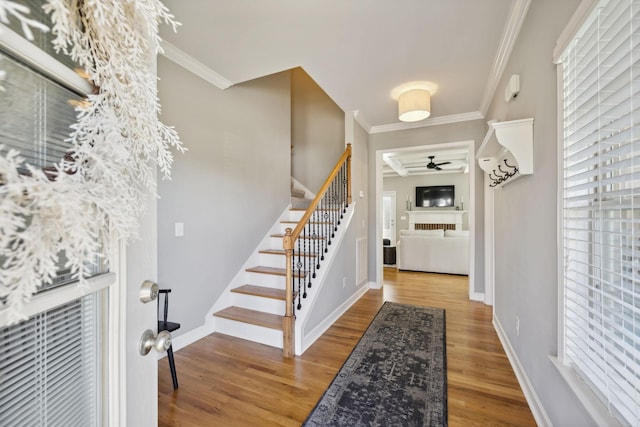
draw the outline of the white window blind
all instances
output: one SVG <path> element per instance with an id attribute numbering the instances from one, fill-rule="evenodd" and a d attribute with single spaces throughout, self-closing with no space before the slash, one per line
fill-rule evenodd
<path id="1" fill-rule="evenodd" d="M 0 427 L 32 426 L 99 426 L 98 394 L 100 373 L 98 356 L 99 334 L 98 295 L 94 293 L 35 316 L 16 325 L 0 329 L 0 417 Z"/>
<path id="2" fill-rule="evenodd" d="M 640 0 L 610 0 L 600 2 L 561 58 L 563 82 L 563 188 L 562 222 L 564 271 L 564 359 L 602 400 L 612 414 L 624 424 L 640 426 L 640 114 Z"/>

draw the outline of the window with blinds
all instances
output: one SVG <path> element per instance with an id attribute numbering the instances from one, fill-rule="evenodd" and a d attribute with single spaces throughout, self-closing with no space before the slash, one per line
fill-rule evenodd
<path id="1" fill-rule="evenodd" d="M 562 228 L 564 315 L 564 359 L 605 403 L 610 413 L 625 424 L 636 426 L 640 424 L 640 117 L 640 0 L 611 0 L 600 2 L 561 57 L 563 104 L 563 155 Z"/>
<path id="2" fill-rule="evenodd" d="M 62 160 L 71 147 L 69 140 L 72 124 L 76 123 L 76 113 L 70 102 L 79 101 L 83 98 L 71 90 L 59 85 L 30 67 L 0 51 L 0 67 L 8 73 L 3 85 L 6 91 L 0 92 L 0 145 L 5 147 L 0 153 L 9 149 L 17 149 L 26 163 L 38 168 L 50 168 Z M 68 283 L 73 280 L 70 269 L 66 265 L 66 257 L 60 253 L 57 276 L 52 284 L 46 285 L 47 289 Z M 106 267 L 101 259 L 96 258 L 90 267 L 93 274 L 105 272 Z M 22 172 L 27 173 L 26 169 Z"/>
<path id="3" fill-rule="evenodd" d="M 0 426 L 99 426 L 99 347 L 100 339 L 98 294 L 94 293 L 35 316 L 16 325 L 0 329 L 0 417 Z"/>

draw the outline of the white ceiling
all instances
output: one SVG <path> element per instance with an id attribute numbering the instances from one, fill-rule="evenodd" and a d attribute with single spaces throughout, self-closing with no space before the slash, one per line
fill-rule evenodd
<path id="1" fill-rule="evenodd" d="M 357 119 L 370 133 L 472 119 L 483 118 L 530 0 L 232 0 L 164 0 L 165 4 L 182 24 L 175 35 L 164 25 L 160 33 L 167 43 L 167 56 L 189 66 L 221 88 L 300 66 L 317 82 L 342 110 L 356 112 Z M 429 119 L 412 124 L 400 123 L 397 118 L 397 103 L 391 96 L 392 88 L 411 81 L 431 81 L 439 87 L 432 97 L 432 114 Z"/>

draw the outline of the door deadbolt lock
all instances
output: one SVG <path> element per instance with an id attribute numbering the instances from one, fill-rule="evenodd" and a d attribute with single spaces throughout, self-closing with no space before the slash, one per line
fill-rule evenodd
<path id="1" fill-rule="evenodd" d="M 172 338 L 170 333 L 167 330 L 159 332 L 157 337 L 151 329 L 148 329 L 144 331 L 142 336 L 140 340 L 139 350 L 140 354 L 144 356 L 148 354 L 152 348 L 161 353 L 167 351 L 171 345 Z"/>
<path id="2" fill-rule="evenodd" d="M 139 296 L 140 300 L 145 303 L 155 300 L 158 296 L 159 291 L 159 287 L 157 283 L 149 280 L 145 280 L 141 286 Z"/>

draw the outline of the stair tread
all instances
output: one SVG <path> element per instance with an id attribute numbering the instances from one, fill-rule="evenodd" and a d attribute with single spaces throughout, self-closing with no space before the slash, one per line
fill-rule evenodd
<path id="1" fill-rule="evenodd" d="M 247 284 L 231 290 L 231 292 L 239 293 L 243 294 L 256 296 L 273 299 L 280 300 L 286 300 L 286 291 L 281 289 L 270 288 L 261 286 L 251 285 Z"/>
<path id="2" fill-rule="evenodd" d="M 320 240 L 324 240 L 327 238 L 322 236 L 313 238 L 314 237 L 308 236 L 305 237 L 305 239 L 315 240 L 315 239 Z M 280 238 L 284 237 L 284 234 L 278 233 L 277 234 L 273 234 L 269 237 Z M 301 236 L 297 237 L 300 238 L 304 238 Z"/>
<path id="3" fill-rule="evenodd" d="M 286 272 L 287 272 L 285 268 L 270 267 L 264 266 L 258 266 L 246 269 L 245 271 L 249 272 L 267 274 L 282 276 L 286 276 Z M 300 272 L 296 271 L 293 275 L 296 277 L 305 277 L 307 272 Z"/>
<path id="4" fill-rule="evenodd" d="M 286 255 L 286 253 L 284 249 L 267 249 L 263 250 L 260 250 L 259 253 L 269 254 L 276 255 Z M 311 253 L 295 253 L 294 251 L 294 256 L 311 257 L 315 257 L 318 255 Z"/>
<path id="5" fill-rule="evenodd" d="M 213 316 L 255 325 L 277 330 L 282 330 L 283 324 L 283 316 L 232 306 L 216 312 Z"/>

